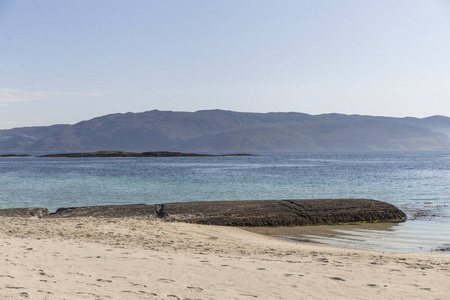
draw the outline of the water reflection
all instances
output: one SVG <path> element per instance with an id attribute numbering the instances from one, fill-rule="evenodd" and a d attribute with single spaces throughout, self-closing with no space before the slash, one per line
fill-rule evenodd
<path id="1" fill-rule="evenodd" d="M 363 249 L 396 252 L 421 253 L 450 253 L 450 251 L 444 251 L 450 243 L 450 225 L 446 222 L 434 222 L 419 220 L 411 220 L 403 223 L 374 223 L 358 224 L 330 225 L 287 227 L 274 227 L 244 228 L 247 230 L 257 233 L 291 240 L 299 242 L 310 242 L 323 243 L 338 246 Z"/>

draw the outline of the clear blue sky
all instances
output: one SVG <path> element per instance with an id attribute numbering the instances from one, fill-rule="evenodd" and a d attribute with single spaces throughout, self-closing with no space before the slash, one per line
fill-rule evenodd
<path id="1" fill-rule="evenodd" d="M 192 111 L 215 108 L 251 112 L 293 111 L 317 114 L 334 112 L 338 113 L 422 117 L 439 114 L 450 116 L 450 0 L 370 0 L 290 1 L 238 0 L 122 1 L 0 0 L 0 128 L 75 122 L 110 113 L 140 112 L 154 109 L 165 110 Z"/>

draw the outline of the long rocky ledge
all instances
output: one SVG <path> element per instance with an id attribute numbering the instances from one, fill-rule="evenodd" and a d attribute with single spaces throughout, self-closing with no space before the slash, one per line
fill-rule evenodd
<path id="1" fill-rule="evenodd" d="M 161 151 L 145 152 L 141 153 L 118 151 L 96 151 L 98 152 L 78 153 L 70 153 L 52 154 L 42 155 L 37 157 L 65 157 L 72 158 L 95 157 L 205 157 L 228 156 L 254 156 L 251 154 L 242 153 L 228 154 L 220 154 L 216 155 L 210 154 L 188 153 L 177 152 Z"/>
<path id="2" fill-rule="evenodd" d="M 36 157 L 47 158 L 86 158 L 93 157 L 97 158 L 102 157 L 212 157 L 235 156 L 257 156 L 253 154 L 241 153 L 219 154 L 188 153 L 177 152 L 163 151 L 157 151 L 138 153 L 133 152 L 117 151 L 95 151 L 97 152 L 75 153 L 66 153 L 48 154 L 36 156 Z M 0 158 L 23 157 L 32 157 L 32 155 L 26 154 L 0 154 Z"/>
<path id="3" fill-rule="evenodd" d="M 380 201 L 368 199 L 312 199 L 308 200 L 257 200 L 235 201 L 185 202 L 150 205 L 144 204 L 71 207 L 59 208 L 55 213 L 51 213 L 45 208 L 32 208 L 0 209 L 0 217 L 26 217 L 55 218 L 88 217 L 107 217 L 111 218 L 132 217 L 142 217 L 157 218 L 167 221 L 175 221 L 200 224 L 228 226 L 296 226 L 364 222 L 405 222 L 407 217 L 405 213 L 393 205 Z"/>

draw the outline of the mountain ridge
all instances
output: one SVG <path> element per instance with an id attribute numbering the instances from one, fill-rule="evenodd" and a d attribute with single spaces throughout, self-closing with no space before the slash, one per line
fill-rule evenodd
<path id="1" fill-rule="evenodd" d="M 189 112 L 152 110 L 138 113 L 117 113 L 98 117 L 71 125 L 61 124 L 49 126 L 26 127 L 0 130 L 0 152 L 79 152 L 109 150 L 134 151 L 138 152 L 151 151 L 193 151 L 198 152 L 243 151 L 247 152 L 264 151 L 349 151 L 353 150 L 372 151 L 427 150 L 450 150 L 450 118 L 438 115 L 420 119 L 411 117 L 400 118 L 360 115 L 348 115 L 335 113 L 315 115 L 296 112 L 278 112 L 262 113 L 240 112 L 214 109 Z"/>

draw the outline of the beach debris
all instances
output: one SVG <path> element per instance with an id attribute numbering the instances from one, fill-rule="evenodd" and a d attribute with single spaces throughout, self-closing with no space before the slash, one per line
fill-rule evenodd
<path id="1" fill-rule="evenodd" d="M 345 279 L 338 277 L 330 277 L 330 279 L 337 281 L 345 281 Z"/>

